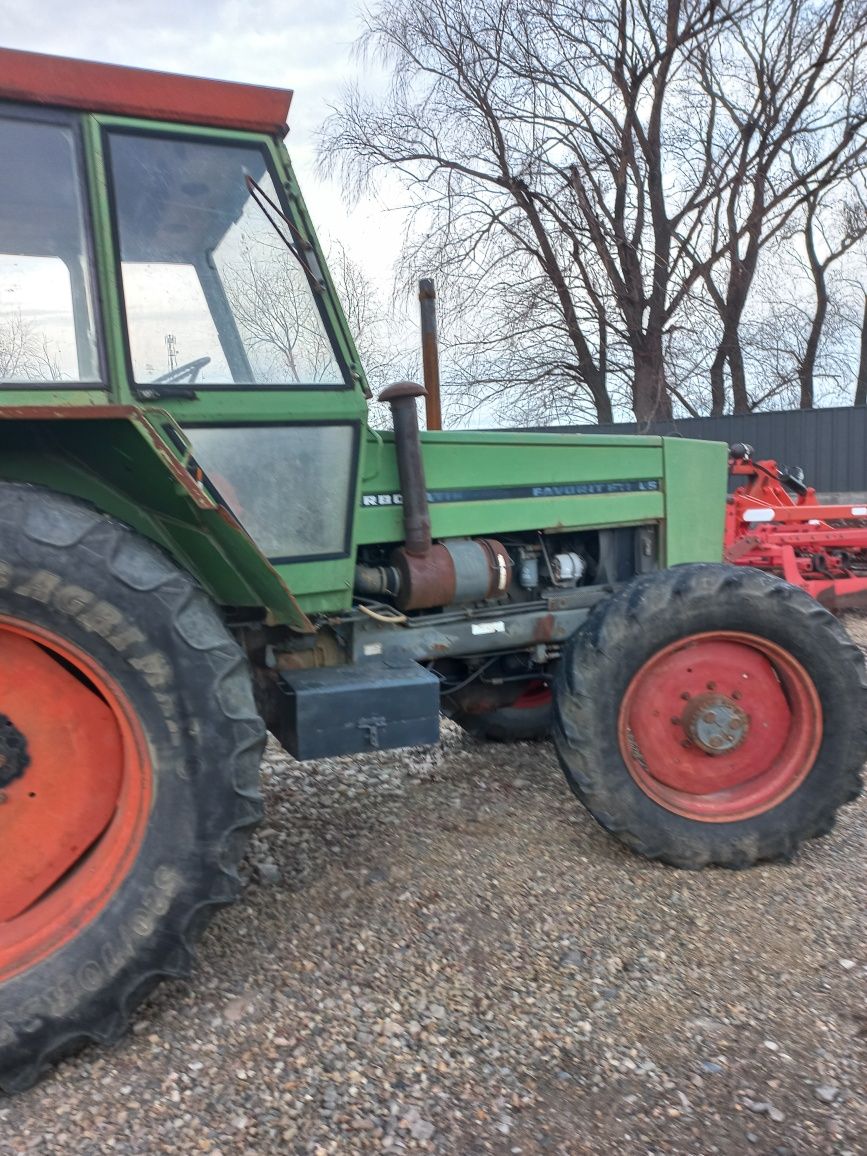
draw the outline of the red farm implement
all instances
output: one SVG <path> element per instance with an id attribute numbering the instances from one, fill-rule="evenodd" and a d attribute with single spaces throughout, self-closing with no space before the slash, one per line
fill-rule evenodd
<path id="1" fill-rule="evenodd" d="M 829 608 L 867 607 L 867 495 L 862 504 L 819 504 L 815 490 L 804 484 L 802 471 L 785 467 L 772 460 L 754 461 L 751 447 L 739 444 L 730 447 L 730 474 L 744 480 L 728 498 L 725 531 L 725 561 L 771 571 L 802 588 Z"/>

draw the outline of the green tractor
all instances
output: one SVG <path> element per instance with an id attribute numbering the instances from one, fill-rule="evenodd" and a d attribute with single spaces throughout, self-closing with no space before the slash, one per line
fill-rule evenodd
<path id="1" fill-rule="evenodd" d="M 86 1041 L 116 1040 L 135 1006 L 161 977 L 186 973 L 195 941 L 215 908 L 234 899 L 247 836 L 261 814 L 257 778 L 267 728 L 299 760 L 437 742 L 442 711 L 475 735 L 514 740 L 550 731 L 570 786 L 600 824 L 635 851 L 680 867 L 740 866 L 791 855 L 802 841 L 830 830 L 838 807 L 856 795 L 865 750 L 864 663 L 835 619 L 805 594 L 764 573 L 720 565 L 728 458 L 724 445 L 645 437 L 418 431 L 417 386 L 399 382 L 380 397 L 394 418 L 388 434 L 367 426 L 369 388 L 283 144 L 289 93 L 0 50 L 0 842 L 0 1088 L 28 1087 L 50 1061 Z"/>

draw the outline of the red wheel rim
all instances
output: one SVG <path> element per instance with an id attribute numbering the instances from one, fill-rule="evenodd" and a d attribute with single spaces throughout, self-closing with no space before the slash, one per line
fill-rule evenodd
<path id="1" fill-rule="evenodd" d="M 758 636 L 735 632 L 709 632 L 689 636 L 661 650 L 641 667 L 629 684 L 619 712 L 619 750 L 632 777 L 647 795 L 665 808 L 687 818 L 708 822 L 726 822 L 750 818 L 774 808 L 796 790 L 812 768 L 821 743 L 823 726 L 821 705 L 813 682 L 801 664 L 784 649 Z"/>
<path id="2" fill-rule="evenodd" d="M 102 911 L 126 877 L 139 850 L 146 830 L 152 795 L 152 767 L 142 729 L 123 691 L 83 652 L 65 640 L 32 625 L 0 618 L 0 709 L 19 749 L 24 743 L 27 766 L 11 766 L 0 735 L 0 844 L 4 852 L 4 880 L 0 896 L 0 983 L 52 955 Z"/>
<path id="3" fill-rule="evenodd" d="M 537 680 L 532 683 L 510 704 L 510 708 L 525 709 L 535 709 L 550 704 L 552 697 L 549 685 L 541 680 Z"/>

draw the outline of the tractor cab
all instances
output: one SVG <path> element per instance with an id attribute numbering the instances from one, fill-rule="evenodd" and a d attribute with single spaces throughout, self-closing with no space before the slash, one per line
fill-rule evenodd
<path id="1" fill-rule="evenodd" d="M 62 405 L 66 419 L 118 405 L 161 416 L 152 429 L 221 509 L 231 513 L 259 551 L 300 596 L 346 590 L 349 581 L 366 387 L 361 366 L 330 281 L 282 142 L 291 93 L 0 50 L 0 406 Z M 324 584 L 321 566 L 337 560 Z"/>
<path id="2" fill-rule="evenodd" d="M 87 86 L 123 70 L 81 63 L 64 88 L 62 103 L 82 105 L 80 114 L 14 102 L 0 103 L 0 290 L 3 296 L 4 358 L 0 365 L 0 386 L 43 386 L 103 385 L 121 401 L 127 392 L 145 399 L 193 397 L 193 384 L 206 389 L 315 387 L 350 388 L 361 378 L 355 357 L 334 338 L 335 319 L 322 304 L 328 290 L 306 220 L 293 219 L 293 184 L 269 135 L 87 114 Z M 95 316 L 106 287 L 122 310 L 124 374 L 117 381 L 106 362 L 100 336 L 110 318 Z M 3 51 L 15 66 L 0 88 L 35 100 L 34 61 L 44 73 L 48 58 Z M 99 258 L 109 258 L 108 285 L 97 285 Z M 15 86 L 16 73 L 27 75 L 26 83 Z"/>

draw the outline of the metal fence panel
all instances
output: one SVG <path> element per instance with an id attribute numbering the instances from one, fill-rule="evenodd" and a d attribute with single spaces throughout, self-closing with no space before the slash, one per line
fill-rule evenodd
<path id="1" fill-rule="evenodd" d="M 822 492 L 867 492 L 867 406 L 780 411 L 656 422 L 648 424 L 620 423 L 592 426 L 546 427 L 550 431 L 625 434 L 645 433 L 723 441 L 727 443 L 745 442 L 753 446 L 758 458 L 773 458 L 788 466 L 802 466 L 807 483 Z"/>

